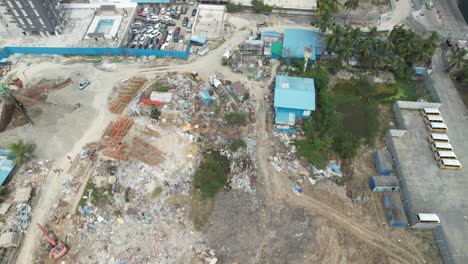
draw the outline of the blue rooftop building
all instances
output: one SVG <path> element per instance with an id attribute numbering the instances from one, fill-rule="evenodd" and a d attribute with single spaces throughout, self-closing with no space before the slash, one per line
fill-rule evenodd
<path id="1" fill-rule="evenodd" d="M 295 125 L 296 118 L 307 119 L 313 110 L 314 112 L 316 107 L 315 100 L 315 86 L 314 79 L 310 78 L 304 78 L 284 76 L 276 76 L 276 82 L 274 96 L 274 105 L 276 113 L 275 120 L 277 130 L 285 130 L 291 132 L 295 132 L 289 127 Z"/>
<path id="2" fill-rule="evenodd" d="M 12 152 L 8 149 L 0 149 L 0 186 L 3 185 L 3 184 L 13 170 L 15 166 L 14 163 L 15 158 L 9 158 L 8 155 Z"/>
<path id="3" fill-rule="evenodd" d="M 283 39 L 283 46 L 282 57 L 285 58 L 300 59 L 304 59 L 304 49 L 307 47 L 312 47 L 312 53 L 310 59 L 311 61 L 315 61 L 317 56 L 321 54 L 317 46 L 319 35 L 322 34 L 318 31 L 309 30 L 301 29 L 285 29 Z"/>

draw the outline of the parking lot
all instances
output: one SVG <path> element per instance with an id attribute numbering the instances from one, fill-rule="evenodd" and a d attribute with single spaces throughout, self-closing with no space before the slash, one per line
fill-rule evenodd
<path id="1" fill-rule="evenodd" d="M 468 127 L 467 121 L 461 121 L 460 117 L 450 104 L 443 104 L 439 109 L 449 129 L 447 134 L 453 147 L 454 151 L 463 167 L 461 170 L 440 169 L 427 140 L 428 132 L 418 110 L 401 110 L 407 129 L 405 136 L 393 138 L 400 163 L 401 176 L 405 176 L 400 180 L 407 190 L 403 202 L 408 203 L 412 211 L 409 216 L 414 221 L 416 213 L 436 213 L 441 221 L 441 229 L 447 238 L 448 246 L 455 256 L 465 259 L 468 248 L 466 241 L 468 232 L 467 219 L 468 214 L 466 190 L 468 179 L 467 169 L 468 165 L 468 142 L 466 138 Z"/>
<path id="2" fill-rule="evenodd" d="M 185 50 L 187 44 L 188 44 L 197 10 L 197 2 L 192 1 L 184 2 L 170 4 L 142 4 L 137 7 L 135 16 L 129 29 L 125 46 L 129 48 L 163 50 Z"/>

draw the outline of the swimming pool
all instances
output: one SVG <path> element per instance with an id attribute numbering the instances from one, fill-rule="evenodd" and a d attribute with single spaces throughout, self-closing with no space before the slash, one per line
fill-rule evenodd
<path id="1" fill-rule="evenodd" d="M 98 25 L 97 25 L 95 33 L 103 33 L 106 35 L 108 35 L 110 32 L 112 28 L 114 23 L 114 19 L 101 19 L 100 21 L 99 19 Z"/>

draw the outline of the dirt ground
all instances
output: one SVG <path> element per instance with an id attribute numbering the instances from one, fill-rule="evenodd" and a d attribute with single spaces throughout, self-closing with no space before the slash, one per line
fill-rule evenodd
<path id="1" fill-rule="evenodd" d="M 255 123 L 249 136 L 257 141 L 255 158 L 258 180 L 253 194 L 237 190 L 217 194 L 212 216 L 199 234 L 189 223 L 173 229 L 156 216 L 168 216 L 154 212 L 153 220 L 145 233 L 146 218 L 137 219 L 129 225 L 139 225 L 134 233 L 124 233 L 113 230 L 118 228 L 102 224 L 98 231 L 105 233 L 100 242 L 113 244 L 100 248 L 101 252 L 96 256 L 86 255 L 85 246 L 79 243 L 93 243 L 75 234 L 70 237 L 70 244 L 74 246 L 69 257 L 77 256 L 81 247 L 83 258 L 78 262 L 71 259 L 71 263 L 118 263 L 119 259 L 109 256 L 127 246 L 135 257 L 133 264 L 151 260 L 139 253 L 148 239 L 160 239 L 159 248 L 153 249 L 156 255 L 165 250 L 173 252 L 180 250 L 179 259 L 160 258 L 162 263 L 197 263 L 197 259 L 191 253 L 190 247 L 214 248 L 220 263 L 341 263 L 440 263 L 430 232 L 391 228 L 387 225 L 382 204 L 382 197 L 368 191 L 367 180 L 374 172 L 371 156 L 372 149 L 365 149 L 352 163 L 353 176 L 345 187 L 328 180 L 306 187 L 302 195 L 298 196 L 292 192 L 293 184 L 285 173 L 277 173 L 268 159 L 272 154 L 272 137 L 267 131 L 267 111 L 257 110 Z M 251 90 L 259 110 L 272 79 L 262 82 L 246 81 L 241 75 L 233 73 L 226 67 L 221 66 L 221 55 L 226 47 L 236 46 L 249 34 L 256 21 L 229 15 L 228 21 L 235 30 L 228 32 L 225 40 L 220 46 L 201 58 L 193 56 L 187 63 L 168 65 L 173 60 L 166 60 L 151 67 L 136 65 L 119 65 L 109 71 L 98 70 L 91 64 L 78 63 L 67 65 L 48 63 L 34 64 L 27 72 L 26 84 L 36 82 L 43 78 L 72 77 L 74 84 L 50 95 L 49 101 L 55 103 L 38 109 L 37 126 L 25 125 L 2 134 L 2 144 L 20 137 L 33 141 L 38 147 L 37 157 L 55 159 L 53 167 L 67 169 L 70 164 L 66 157 L 80 153 L 84 144 L 98 140 L 108 122 L 116 116 L 107 111 L 107 99 L 116 83 L 137 73 L 150 77 L 167 71 L 190 72 L 196 69 L 205 81 L 208 75 L 215 72 L 230 80 L 242 80 Z M 34 211 L 33 223 L 45 223 L 61 197 L 64 175 L 52 172 L 44 186 L 47 190 L 40 199 Z M 177 174 L 180 168 L 175 161 L 187 162 L 184 141 L 175 136 L 157 140 L 153 143 L 162 146 L 172 167 L 167 171 L 168 175 Z M 33 263 L 36 258 L 34 254 L 42 241 L 37 229 L 29 228 L 17 263 Z M 82 92 L 77 89 L 76 84 L 82 77 L 91 80 L 91 86 Z M 308 25 L 279 25 L 266 29 L 281 30 L 287 27 L 308 27 Z M 188 214 L 175 208 L 175 217 L 186 221 Z M 387 124 L 393 121 L 389 109 L 385 108 Z M 75 232 L 75 226 L 62 226 L 63 231 Z M 154 182 L 141 189 L 147 193 L 155 186 Z M 158 206 L 170 211 L 164 201 L 158 201 Z M 84 107 L 74 110 L 73 106 L 80 102 Z M 354 190 L 353 200 L 348 195 L 349 189 Z M 141 208 L 136 212 L 141 213 L 146 206 L 142 201 Z M 25 66 L 20 66 L 18 72 L 24 71 Z M 177 131 L 166 131 L 169 135 Z M 116 216 L 103 216 L 108 219 Z M 119 236 L 113 237 L 115 231 Z M 159 232 L 153 236 L 151 232 Z"/>

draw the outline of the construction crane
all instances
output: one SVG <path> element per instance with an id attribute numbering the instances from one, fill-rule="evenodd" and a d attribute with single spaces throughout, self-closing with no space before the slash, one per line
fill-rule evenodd
<path id="1" fill-rule="evenodd" d="M 43 226 L 37 223 L 37 225 L 42 232 L 44 236 L 52 248 L 50 249 L 50 253 L 54 259 L 56 259 L 60 258 L 67 253 L 69 249 L 65 246 L 65 244 L 58 239 L 54 239 L 45 229 Z"/>

